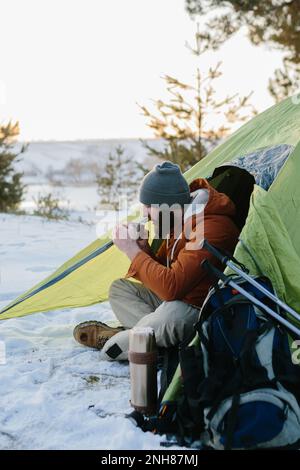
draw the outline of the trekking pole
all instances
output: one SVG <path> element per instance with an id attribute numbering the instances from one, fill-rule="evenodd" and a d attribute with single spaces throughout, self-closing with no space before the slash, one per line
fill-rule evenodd
<path id="1" fill-rule="evenodd" d="M 250 301 L 257 307 L 261 310 L 263 310 L 267 313 L 279 323 L 286 327 L 300 338 L 300 329 L 299 329 L 293 325 L 287 320 L 283 318 L 277 313 L 244 289 L 240 285 L 233 281 L 233 280 L 211 264 L 208 259 L 207 259 L 202 262 L 201 266 L 208 271 L 215 277 L 223 281 L 224 285 L 228 285 L 237 291 Z"/>
<path id="2" fill-rule="evenodd" d="M 218 259 L 224 264 L 237 274 L 242 277 L 272 300 L 280 307 L 287 312 L 297 320 L 300 321 L 300 314 L 295 311 L 271 292 L 264 287 L 256 281 L 249 275 L 236 266 L 231 260 L 229 256 L 223 254 L 206 240 L 204 240 L 203 247 L 209 251 Z"/>

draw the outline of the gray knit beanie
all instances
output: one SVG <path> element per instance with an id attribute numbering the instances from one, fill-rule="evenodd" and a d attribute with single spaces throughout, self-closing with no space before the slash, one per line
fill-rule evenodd
<path id="1" fill-rule="evenodd" d="M 182 174 L 179 166 L 169 161 L 165 161 L 161 164 L 157 164 L 148 174 L 146 174 L 141 183 L 139 196 L 140 202 L 146 205 L 159 204 L 167 204 L 170 206 L 177 203 L 181 205 L 188 204 L 191 198 L 188 184 Z"/>

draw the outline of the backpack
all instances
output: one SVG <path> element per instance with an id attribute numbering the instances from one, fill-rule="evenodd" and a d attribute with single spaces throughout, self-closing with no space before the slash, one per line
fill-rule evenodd
<path id="1" fill-rule="evenodd" d="M 285 329 L 268 317 L 248 300 L 229 286 L 217 286 L 211 289 L 202 308 L 199 321 L 195 326 L 198 336 L 197 341 L 189 345 L 181 345 L 179 356 L 181 370 L 182 392 L 168 419 L 173 428 L 176 421 L 178 433 L 187 440 L 193 441 L 201 438 L 202 444 L 214 449 L 238 449 L 283 448 L 300 445 L 300 410 L 298 401 L 300 397 L 300 368 L 292 362 L 288 335 Z M 248 292 L 274 309 L 278 308 L 265 294 L 243 279 L 233 276 L 236 283 L 240 285 Z M 259 283 L 272 292 L 272 288 L 267 278 L 255 278 Z"/>
<path id="2" fill-rule="evenodd" d="M 293 364 L 289 343 L 290 337 L 285 328 L 264 313 L 238 292 L 224 283 L 211 288 L 200 312 L 199 320 L 195 325 L 196 336 L 180 344 L 178 355 L 180 368 L 173 377 L 176 354 L 174 348 L 164 351 L 161 380 L 160 403 L 157 414 L 147 419 L 136 411 L 127 416 L 143 430 L 166 435 L 167 440 L 160 443 L 164 446 L 178 445 L 200 449 L 284 449 L 300 447 L 300 366 Z M 231 276 L 235 283 L 264 303 L 283 315 L 273 301 L 257 288 L 241 277 Z M 264 277 L 254 277 L 257 282 L 271 292 L 273 292 L 270 282 Z M 176 374 L 179 379 L 179 386 L 176 382 Z"/>

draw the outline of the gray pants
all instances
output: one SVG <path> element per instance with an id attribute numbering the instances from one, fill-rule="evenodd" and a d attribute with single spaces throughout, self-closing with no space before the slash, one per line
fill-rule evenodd
<path id="1" fill-rule="evenodd" d="M 167 348 L 178 344 L 193 333 L 193 326 L 198 319 L 199 309 L 193 306 L 178 300 L 170 301 L 162 301 L 158 296 L 141 284 L 127 279 L 118 279 L 111 284 L 109 295 L 109 300 L 113 311 L 119 321 L 126 329 L 113 336 L 105 345 L 102 351 L 103 358 L 110 360 L 128 360 L 129 338 L 129 329 L 135 326 L 150 327 L 154 329 L 156 340 L 158 347 Z"/>

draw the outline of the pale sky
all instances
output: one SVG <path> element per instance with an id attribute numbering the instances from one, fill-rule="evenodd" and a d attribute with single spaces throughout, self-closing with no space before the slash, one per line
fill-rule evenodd
<path id="1" fill-rule="evenodd" d="M 58 140 L 98 138 L 152 137 L 152 131 L 147 128 L 145 119 L 141 114 L 136 102 L 149 106 L 152 99 L 167 98 L 162 77 L 166 73 L 184 81 L 192 82 L 198 64 L 202 70 L 222 59 L 224 76 L 218 81 L 218 93 L 221 97 L 231 93 L 246 94 L 254 89 L 252 101 L 260 112 L 274 103 L 267 90 L 267 83 L 275 68 L 281 66 L 281 53 L 262 47 L 253 47 L 241 32 L 232 39 L 217 53 L 209 53 L 199 61 L 192 56 L 185 46 L 186 41 L 193 42 L 196 25 L 190 19 L 184 9 L 184 0 L 0 0 L 0 39 L 1 49 L 0 72 L 0 122 L 19 120 L 21 129 L 21 138 L 27 140 Z"/>

